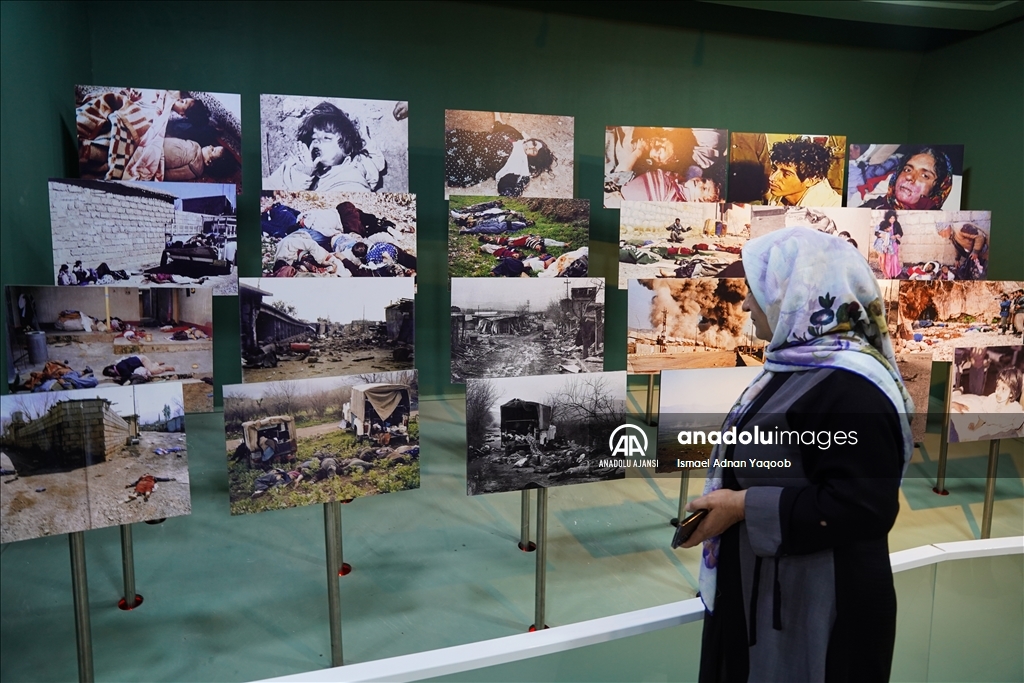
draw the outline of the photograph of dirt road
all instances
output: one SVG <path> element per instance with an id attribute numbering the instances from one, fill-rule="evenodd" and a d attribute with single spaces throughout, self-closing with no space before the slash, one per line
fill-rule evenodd
<path id="1" fill-rule="evenodd" d="M 413 370 L 406 371 L 225 386 L 224 411 L 230 509 L 233 515 L 341 501 L 420 487 L 417 373 Z"/>
<path id="2" fill-rule="evenodd" d="M 605 326 L 604 281 L 598 278 L 534 279 L 519 278 L 511 281 L 453 278 L 452 283 L 451 340 L 452 358 L 451 373 L 452 383 L 461 383 L 470 378 L 511 377 L 534 375 L 590 373 L 603 371 Z"/>
<path id="3" fill-rule="evenodd" d="M 109 387 L 0 397 L 0 466 L 3 484 L 0 488 L 0 537 L 2 543 L 190 514 L 191 506 L 181 384 L 170 383 L 150 386 Z"/>
<path id="4" fill-rule="evenodd" d="M 626 468 L 616 465 L 609 447 L 609 437 L 625 420 L 625 372 L 608 372 L 582 375 L 467 380 L 467 490 L 469 495 L 602 481 L 624 478 Z"/>
<path id="5" fill-rule="evenodd" d="M 409 278 L 364 279 L 354 278 L 322 280 L 306 278 L 241 278 L 240 286 L 242 370 L 244 383 L 287 380 L 412 369 L 414 359 L 415 329 L 414 318 L 414 281 Z"/>

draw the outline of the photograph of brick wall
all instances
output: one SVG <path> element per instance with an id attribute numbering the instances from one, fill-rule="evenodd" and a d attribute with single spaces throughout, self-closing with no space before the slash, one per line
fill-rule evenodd
<path id="1" fill-rule="evenodd" d="M 921 280 L 925 281 L 986 280 L 991 226 L 991 211 L 916 211 L 872 210 L 870 224 L 873 232 L 868 262 L 878 278 Z"/>
<path id="2" fill-rule="evenodd" d="M 0 469 L 4 478 L 0 493 L 0 542 L 8 542 L 189 514 L 191 510 L 182 392 L 180 383 L 134 387 L 112 387 L 0 397 Z"/>

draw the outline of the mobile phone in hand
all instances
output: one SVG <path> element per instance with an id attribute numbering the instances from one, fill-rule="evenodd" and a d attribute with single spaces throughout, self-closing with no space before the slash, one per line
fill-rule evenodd
<path id="1" fill-rule="evenodd" d="M 675 549 L 681 546 L 690 538 L 697 528 L 704 517 L 709 513 L 709 509 L 701 509 L 692 513 L 685 519 L 679 522 L 670 546 Z"/>

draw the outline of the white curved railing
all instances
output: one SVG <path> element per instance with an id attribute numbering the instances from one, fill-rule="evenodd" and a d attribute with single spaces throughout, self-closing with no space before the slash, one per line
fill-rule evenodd
<path id="1" fill-rule="evenodd" d="M 266 680 L 276 683 L 352 683 L 376 681 L 414 681 L 508 663 L 641 634 L 700 620 L 704 610 L 700 600 L 695 598 L 664 605 L 552 628 L 539 632 L 519 634 L 485 641 L 350 665 L 295 674 Z M 1024 536 L 934 544 L 892 553 L 890 559 L 893 573 L 905 571 L 945 561 L 1024 553 Z"/>

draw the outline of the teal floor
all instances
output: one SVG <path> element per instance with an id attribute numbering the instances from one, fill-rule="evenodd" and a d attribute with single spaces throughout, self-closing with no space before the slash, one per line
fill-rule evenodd
<path id="1" fill-rule="evenodd" d="M 321 668 L 330 661 L 322 508 L 310 507 L 232 518 L 228 511 L 221 414 L 189 416 L 187 424 L 194 514 L 155 526 L 134 525 L 137 587 L 146 602 L 132 613 L 116 609 L 122 591 L 119 536 L 116 528 L 85 532 L 96 680 L 243 681 Z M 344 557 L 355 569 L 341 581 L 345 661 L 352 663 L 521 633 L 533 622 L 534 556 L 517 550 L 521 499 L 518 493 L 465 496 L 463 413 L 460 399 L 422 401 L 422 489 L 359 500 L 343 507 Z M 659 479 L 641 474 L 625 480 L 549 490 L 548 624 L 558 625 L 691 598 L 696 586 L 698 551 L 671 551 L 668 546 L 679 490 L 678 476 Z M 77 678 L 67 536 L 6 544 L 0 553 L 0 678 L 4 681 L 65 681 Z M 952 448 L 948 498 L 930 493 L 936 438 L 914 460 L 924 476 L 909 477 L 904 486 L 900 517 L 889 540 L 892 550 L 977 537 L 982 507 L 985 443 Z M 1024 535 L 1023 448 L 1019 441 L 1003 442 L 993 536 Z M 702 481 L 691 481 L 690 496 L 698 494 Z M 630 399 L 635 406 L 646 403 L 642 393 Z"/>

